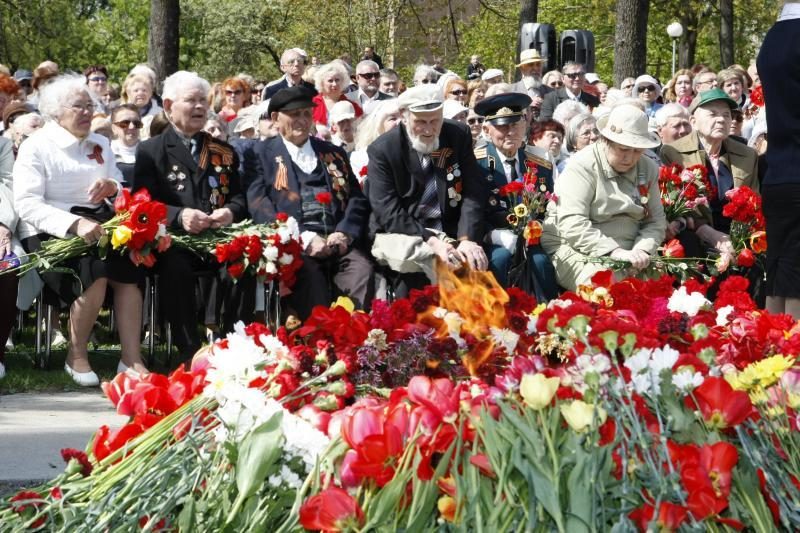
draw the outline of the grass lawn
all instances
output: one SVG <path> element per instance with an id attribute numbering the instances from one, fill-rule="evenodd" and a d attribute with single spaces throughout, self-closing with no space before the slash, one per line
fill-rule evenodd
<path id="1" fill-rule="evenodd" d="M 0 394 L 11 394 L 23 392 L 60 391 L 72 391 L 85 389 L 75 384 L 64 370 L 66 346 L 51 351 L 50 362 L 47 370 L 42 370 L 35 367 L 36 355 L 35 351 L 34 320 L 27 314 L 22 333 L 13 335 L 15 346 L 13 350 L 7 350 L 5 358 L 6 377 L 0 380 Z M 108 322 L 107 313 L 103 312 L 98 320 L 98 325 L 93 329 L 99 344 L 95 350 L 91 343 L 89 352 L 91 366 L 102 381 L 114 379 L 119 359 L 120 349 L 116 335 L 110 332 L 107 327 Z M 166 346 L 156 344 L 155 363 L 149 370 L 159 372 L 170 372 L 178 363 L 172 362 L 171 367 L 167 367 Z M 142 345 L 142 356 L 147 358 L 147 347 Z M 173 348 L 172 357 L 177 362 L 177 351 Z M 66 318 L 62 317 L 62 326 Z M 62 327 L 62 332 L 66 333 L 66 329 Z"/>

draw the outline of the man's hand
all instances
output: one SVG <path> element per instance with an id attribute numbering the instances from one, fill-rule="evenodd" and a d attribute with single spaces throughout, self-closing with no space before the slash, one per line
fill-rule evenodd
<path id="1" fill-rule="evenodd" d="M 104 199 L 116 194 L 118 190 L 118 185 L 116 181 L 106 178 L 99 178 L 89 188 L 87 191 L 88 198 L 90 203 L 95 204 L 101 203 Z"/>
<path id="2" fill-rule="evenodd" d="M 105 232 L 101 225 L 100 225 L 95 222 L 85 218 L 78 218 L 70 227 L 70 231 L 83 239 L 88 245 L 96 242 L 102 237 Z"/>
<path id="3" fill-rule="evenodd" d="M 346 254 L 350 243 L 350 237 L 344 233 L 340 232 L 334 232 L 328 236 L 326 244 L 330 250 L 340 256 Z"/>
<path id="4" fill-rule="evenodd" d="M 10 254 L 12 250 L 12 246 L 11 242 L 12 232 L 4 225 L 0 224 L 0 259 Z"/>
<path id="5" fill-rule="evenodd" d="M 438 259 L 445 264 L 447 264 L 450 269 L 454 269 L 460 266 L 463 259 L 453 246 L 447 242 L 436 237 L 430 237 L 426 242 Z"/>
<path id="6" fill-rule="evenodd" d="M 181 222 L 184 230 L 191 234 L 196 234 L 211 227 L 212 220 L 209 216 L 200 210 L 188 208 L 184 208 L 181 212 Z"/>
<path id="7" fill-rule="evenodd" d="M 479 271 L 485 271 L 488 267 L 488 259 L 482 247 L 476 243 L 468 240 L 464 240 L 460 242 L 456 251 L 462 256 L 463 260 L 468 264 L 471 269 Z"/>
<path id="8" fill-rule="evenodd" d="M 627 250 L 620 248 L 616 248 L 610 255 L 611 258 L 616 260 L 629 262 L 633 268 L 642 269 L 648 265 L 650 260 L 650 256 L 647 252 L 637 249 L 631 250 Z"/>
<path id="9" fill-rule="evenodd" d="M 329 257 L 331 254 L 331 250 L 328 246 L 326 240 L 317 234 L 306 247 L 305 253 L 310 257 L 321 258 Z"/>
<path id="10" fill-rule="evenodd" d="M 666 240 L 670 240 L 673 239 L 686 228 L 686 222 L 682 219 L 679 218 L 669 223 L 666 230 Z"/>
<path id="11" fill-rule="evenodd" d="M 208 217 L 210 222 L 210 227 L 214 229 L 227 226 L 233 223 L 234 217 L 232 211 L 228 208 L 218 208 L 213 211 Z"/>

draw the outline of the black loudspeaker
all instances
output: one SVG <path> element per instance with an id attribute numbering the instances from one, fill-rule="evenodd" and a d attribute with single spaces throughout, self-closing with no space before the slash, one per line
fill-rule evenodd
<path id="1" fill-rule="evenodd" d="M 573 61 L 585 65 L 586 72 L 594 72 L 595 68 L 595 45 L 593 33 L 587 30 L 566 30 L 561 33 L 560 42 L 560 67 L 569 61 Z"/>
<path id="2" fill-rule="evenodd" d="M 541 56 L 546 60 L 542 71 L 543 73 L 558 67 L 557 56 L 557 51 L 556 30 L 553 24 L 524 23 L 521 28 L 520 34 L 519 51 L 534 48 L 538 50 Z"/>

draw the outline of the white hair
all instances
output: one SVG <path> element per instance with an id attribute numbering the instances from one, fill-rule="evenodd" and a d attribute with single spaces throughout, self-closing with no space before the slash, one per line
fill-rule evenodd
<path id="1" fill-rule="evenodd" d="M 342 85 L 343 85 L 342 90 L 344 92 L 350 82 L 350 79 L 348 71 L 339 61 L 333 61 L 321 66 L 315 73 L 314 77 L 316 88 L 322 94 L 323 84 L 323 79 L 334 73 L 339 78 Z"/>
<path id="2" fill-rule="evenodd" d="M 86 94 L 96 104 L 95 98 L 87 86 L 84 75 L 68 74 L 60 75 L 40 89 L 40 93 L 38 107 L 40 112 L 45 119 L 57 121 L 61 116 L 70 98 L 76 95 Z"/>
<path id="3" fill-rule="evenodd" d="M 157 84 L 157 77 L 155 72 L 148 64 L 141 63 L 133 67 L 129 73 L 129 75 L 142 75 L 147 77 L 150 79 L 152 87 L 154 91 Z"/>
<path id="4" fill-rule="evenodd" d="M 161 98 L 175 101 L 183 91 L 195 89 L 200 89 L 206 97 L 210 93 L 210 85 L 208 81 L 202 78 L 194 72 L 184 71 L 179 71 L 169 76 L 165 79 Z"/>
<path id="5" fill-rule="evenodd" d="M 423 64 L 416 67 L 412 80 L 414 85 L 418 85 L 421 81 L 429 77 L 437 81 L 441 75 L 438 71 L 436 71 L 433 67 L 428 65 Z"/>
<path id="6" fill-rule="evenodd" d="M 667 103 L 657 110 L 655 114 L 655 121 L 657 126 L 662 127 L 666 124 L 669 118 L 678 117 L 689 119 L 688 110 L 681 105 L 673 102 L 674 103 Z"/>
<path id="7" fill-rule="evenodd" d="M 370 113 L 366 115 L 363 119 L 356 132 L 355 141 L 355 148 L 358 150 L 366 150 L 369 145 L 382 134 L 385 133 L 382 129 L 383 123 L 388 115 L 398 112 L 400 108 L 397 99 L 393 98 L 379 102 Z"/>
<path id="8" fill-rule="evenodd" d="M 379 66 L 375 61 L 366 59 L 368 60 L 363 60 L 359 62 L 356 66 L 356 72 L 358 72 L 364 67 L 372 67 L 377 71 L 381 70 Z"/>
<path id="9" fill-rule="evenodd" d="M 579 114 L 588 113 L 589 111 L 587 107 L 582 103 L 571 100 L 566 100 L 557 105 L 551 118 L 566 127 L 572 117 Z"/>
<path id="10" fill-rule="evenodd" d="M 597 117 L 589 113 L 581 113 L 574 116 L 570 119 L 566 128 L 566 132 L 565 141 L 568 152 L 573 152 L 577 143 L 577 140 L 581 127 L 588 122 L 595 123 L 597 122 Z"/>
<path id="11" fill-rule="evenodd" d="M 495 84 L 491 85 L 485 92 L 484 98 L 488 98 L 499 94 L 514 93 L 515 90 L 512 84 L 502 82 Z"/>

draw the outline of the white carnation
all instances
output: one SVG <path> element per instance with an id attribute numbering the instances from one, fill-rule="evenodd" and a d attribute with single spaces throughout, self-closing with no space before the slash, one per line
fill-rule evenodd
<path id="1" fill-rule="evenodd" d="M 677 312 L 684 313 L 691 317 L 695 316 L 704 307 L 710 306 L 710 302 L 699 292 L 687 293 L 686 287 L 682 286 L 673 293 L 668 302 L 668 309 L 673 312 Z"/>

